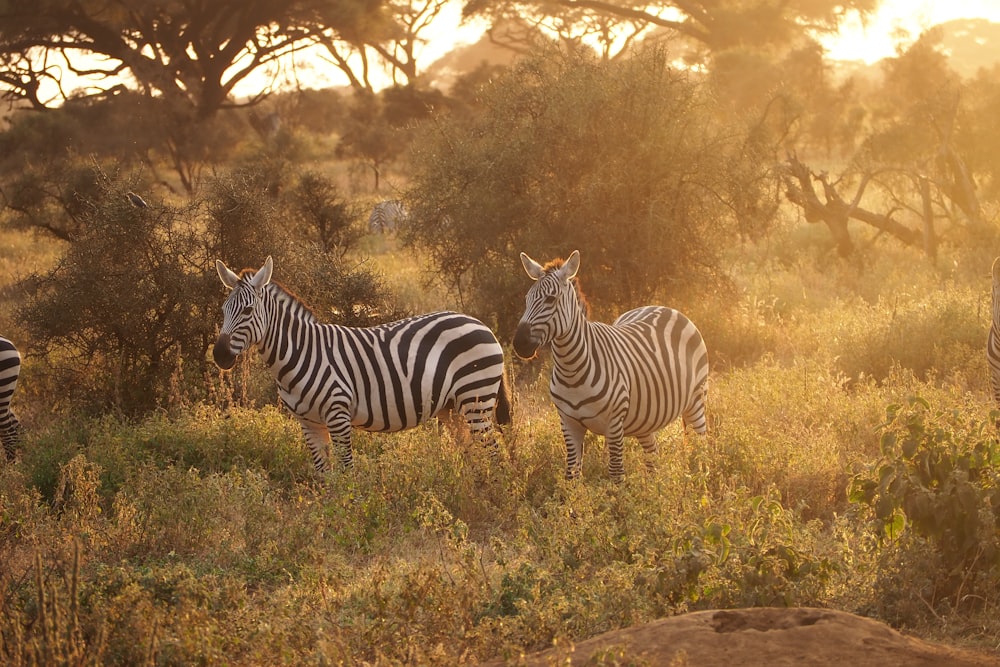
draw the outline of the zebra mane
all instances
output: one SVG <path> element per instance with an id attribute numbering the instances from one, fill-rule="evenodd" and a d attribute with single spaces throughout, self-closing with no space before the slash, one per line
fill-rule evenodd
<path id="1" fill-rule="evenodd" d="M 582 288 L 580 281 L 578 277 L 574 277 L 571 282 L 575 288 L 578 300 L 587 318 L 590 319 L 591 311 L 589 302 Z M 544 264 L 543 269 L 546 274 L 553 273 L 562 267 L 566 261 L 562 258 L 556 258 Z"/>
<path id="2" fill-rule="evenodd" d="M 295 318 L 310 322 L 317 322 L 319 321 L 312 309 L 308 306 L 298 297 L 279 283 L 272 281 L 268 284 L 267 288 L 278 303 L 289 309 Z"/>

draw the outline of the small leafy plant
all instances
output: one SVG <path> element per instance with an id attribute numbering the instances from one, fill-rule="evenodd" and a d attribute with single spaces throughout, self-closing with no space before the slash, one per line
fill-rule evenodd
<path id="1" fill-rule="evenodd" d="M 976 575 L 990 576 L 995 572 L 1000 548 L 996 517 L 1000 506 L 1000 445 L 990 423 L 966 419 L 960 410 L 934 412 L 928 400 L 913 396 L 903 404 L 891 404 L 886 411 L 886 420 L 881 427 L 881 456 L 869 467 L 852 480 L 849 494 L 851 502 L 870 507 L 880 546 L 891 544 L 911 532 L 931 546 L 939 563 L 937 592 L 956 599 Z"/>

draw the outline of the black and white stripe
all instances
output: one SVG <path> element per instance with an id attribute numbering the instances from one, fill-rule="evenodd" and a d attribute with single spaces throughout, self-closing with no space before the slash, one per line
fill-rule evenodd
<path id="1" fill-rule="evenodd" d="M 521 261 L 529 276 L 536 281 L 527 294 L 525 311 L 519 323 L 513 343 L 516 354 L 529 359 L 544 344 L 551 344 L 553 363 L 550 392 L 560 417 L 567 450 L 567 477 L 578 477 L 582 464 L 584 436 L 588 430 L 607 438 L 610 476 L 617 479 L 623 475 L 623 438 L 634 435 L 647 453 L 649 465 L 656 450 L 656 432 L 679 417 L 699 434 L 706 433 L 705 395 L 709 366 L 706 346 L 697 327 L 680 312 L 666 307 L 646 306 L 624 313 L 613 325 L 588 320 L 585 302 L 575 280 L 580 264 L 579 251 L 574 251 L 566 261 L 555 260 L 544 267 L 522 252 Z"/>
<path id="2" fill-rule="evenodd" d="M 320 323 L 304 304 L 271 280 L 273 264 L 269 256 L 261 270 L 235 274 L 219 260 L 216 267 L 223 283 L 232 290 L 223 307 L 224 321 L 213 353 L 216 363 L 223 369 L 231 368 L 240 352 L 255 344 L 276 380 L 281 399 L 300 422 L 317 471 L 328 471 L 330 466 L 326 452 L 330 438 L 345 468 L 352 465 L 351 433 L 353 428 L 379 432 L 412 428 L 450 407 L 463 416 L 476 437 L 495 447 L 495 423 L 510 423 L 510 412 L 503 382 L 503 351 L 491 330 L 471 316 L 450 312 L 433 313 L 375 327 L 355 328 Z"/>
<path id="3" fill-rule="evenodd" d="M 408 212 L 403 202 L 396 200 L 385 200 L 375 204 L 369 217 L 368 223 L 370 232 L 377 233 L 383 233 L 394 232 L 400 224 L 405 222 L 408 218 Z"/>
<path id="4" fill-rule="evenodd" d="M 987 359 L 991 392 L 995 406 L 1000 410 L 1000 256 L 992 264 L 991 319 L 991 326 L 988 334 L 987 345 Z M 997 424 L 1000 426 L 1000 419 Z"/>
<path id="5" fill-rule="evenodd" d="M 7 460 L 13 459 L 21 438 L 21 426 L 10 406 L 13 395 L 16 389 L 21 367 L 21 356 L 14 344 L 6 338 L 0 337 L 0 442 Z"/>

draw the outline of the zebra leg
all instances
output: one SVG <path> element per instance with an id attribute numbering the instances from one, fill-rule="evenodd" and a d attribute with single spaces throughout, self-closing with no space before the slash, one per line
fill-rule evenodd
<path id="1" fill-rule="evenodd" d="M 300 422 L 307 445 L 310 451 L 313 463 L 317 472 L 322 473 L 326 473 L 330 471 L 330 466 L 327 454 L 328 443 L 330 442 L 330 433 L 325 425 L 302 420 Z"/>
<path id="2" fill-rule="evenodd" d="M 21 438 L 21 427 L 19 422 L 13 412 L 8 409 L 4 413 L 0 418 L 0 443 L 3 449 L 5 459 L 11 462 L 15 457 L 16 449 L 20 442 Z"/>
<path id="3" fill-rule="evenodd" d="M 467 424 L 474 439 L 487 448 L 492 459 L 496 460 L 499 458 L 500 450 L 496 435 L 496 429 L 493 419 L 495 401 L 482 401 L 475 399 L 460 403 L 459 412 Z"/>
<path id="4" fill-rule="evenodd" d="M 567 455 L 566 460 L 566 479 L 574 479 L 579 477 L 582 471 L 584 441 L 586 430 L 583 424 L 561 413 L 560 417 Z"/>
<path id="5" fill-rule="evenodd" d="M 609 474 L 612 480 L 619 481 L 624 477 L 623 452 L 624 446 L 624 428 L 623 423 L 619 422 L 614 424 L 605 437 L 608 448 L 609 462 Z"/>
<path id="6" fill-rule="evenodd" d="M 992 397 L 994 402 L 994 410 L 1000 409 L 1000 368 L 991 367 L 994 360 L 991 355 L 988 360 L 991 366 L 989 378 Z M 994 424 L 995 428 L 1000 429 L 1000 417 L 998 417 Z"/>
<path id="7" fill-rule="evenodd" d="M 690 404 L 682 415 L 683 422 L 686 427 L 691 427 L 698 435 L 704 435 L 707 433 L 706 410 L 705 400 L 707 391 L 706 385 L 704 383 L 697 388 Z"/>
<path id="8" fill-rule="evenodd" d="M 655 433 L 637 438 L 645 453 L 645 465 L 650 472 L 654 471 L 656 466 L 656 455 L 658 451 L 658 443 Z"/>
<path id="9" fill-rule="evenodd" d="M 352 427 L 349 414 L 346 412 L 338 412 L 329 418 L 328 425 L 329 432 L 335 450 L 340 459 L 342 469 L 347 470 L 353 467 L 352 432 Z"/>

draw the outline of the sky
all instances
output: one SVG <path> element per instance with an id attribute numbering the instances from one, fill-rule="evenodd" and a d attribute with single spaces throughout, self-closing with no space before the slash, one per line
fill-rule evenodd
<path id="1" fill-rule="evenodd" d="M 944 22 L 959 18 L 985 18 L 1000 23 L 1000 0 L 883 0 L 877 14 L 869 20 L 867 26 L 863 26 L 856 15 L 849 17 L 838 36 L 820 40 L 828 52 L 828 58 L 836 60 L 862 60 L 869 64 L 896 55 L 896 46 L 899 41 L 898 33 L 901 29 L 908 33 L 907 44 L 915 40 L 923 30 Z"/>

